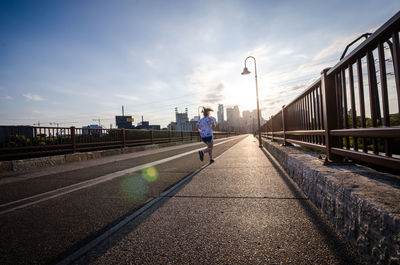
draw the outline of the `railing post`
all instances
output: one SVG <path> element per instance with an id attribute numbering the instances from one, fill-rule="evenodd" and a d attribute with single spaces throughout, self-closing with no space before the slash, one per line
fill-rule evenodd
<path id="1" fill-rule="evenodd" d="M 285 105 L 283 105 L 282 108 L 282 121 L 283 137 L 283 145 L 286 146 L 286 136 L 285 132 L 286 128 L 285 121 Z"/>
<path id="2" fill-rule="evenodd" d="M 181 129 L 181 138 L 182 142 L 184 142 L 183 135 L 183 131 Z"/>
<path id="3" fill-rule="evenodd" d="M 76 136 L 75 128 L 73 125 L 71 128 L 70 126 L 71 134 L 72 150 L 73 153 L 77 152 L 76 151 L 76 139 L 75 134 Z"/>
<path id="4" fill-rule="evenodd" d="M 122 145 L 124 149 L 126 146 L 126 133 L 125 128 L 122 128 Z"/>
<path id="5" fill-rule="evenodd" d="M 337 98 L 335 86 L 334 77 L 327 75 L 330 68 L 326 68 L 321 73 L 321 82 L 322 100 L 323 106 L 325 138 L 326 153 L 328 160 L 337 160 L 338 156 L 334 155 L 331 151 L 331 147 L 338 147 L 339 145 L 338 140 L 334 138 L 334 137 L 330 135 L 330 130 L 337 129 L 338 127 L 338 122 L 337 104 L 338 104 L 336 100 Z"/>
<path id="6" fill-rule="evenodd" d="M 171 130 L 169 130 L 168 133 L 168 141 L 171 142 Z"/>
<path id="7" fill-rule="evenodd" d="M 275 116 L 271 116 L 271 120 L 270 118 L 271 122 L 271 134 L 272 132 L 271 137 L 271 141 L 274 141 L 274 128 L 273 117 Z"/>
<path id="8" fill-rule="evenodd" d="M 149 132 L 150 136 L 150 140 L 151 144 L 155 143 L 153 141 L 153 130 L 150 130 Z"/>
<path id="9" fill-rule="evenodd" d="M 192 142 L 192 131 L 190 131 L 190 139 Z"/>

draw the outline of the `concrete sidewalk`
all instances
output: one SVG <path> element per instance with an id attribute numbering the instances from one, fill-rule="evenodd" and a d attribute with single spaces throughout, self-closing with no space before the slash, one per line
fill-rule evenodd
<path id="1" fill-rule="evenodd" d="M 304 195 L 265 150 L 259 148 L 256 139 L 249 136 L 223 154 L 211 165 L 192 178 L 190 182 L 154 208 L 151 212 L 144 215 L 79 260 L 78 264 L 224 264 L 360 264 L 359 259 L 337 235 L 332 228 L 321 216 Z"/>

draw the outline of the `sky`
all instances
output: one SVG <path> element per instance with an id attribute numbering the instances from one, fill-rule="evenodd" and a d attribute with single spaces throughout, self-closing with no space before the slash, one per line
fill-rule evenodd
<path id="1" fill-rule="evenodd" d="M 189 119 L 198 114 L 200 106 L 206 106 L 217 110 L 218 103 L 228 107 L 238 104 L 241 111 L 256 109 L 256 93 L 254 75 L 254 60 L 246 60 L 250 75 L 241 76 L 246 56 L 254 56 L 256 60 L 260 106 L 265 119 L 276 113 L 283 105 L 289 103 L 320 75 L 322 69 L 336 65 L 347 44 L 362 34 L 375 31 L 400 10 L 400 2 L 396 0 L 315 1 L 231 0 L 210 1 L 206 0 L 129 0 L 62 0 L 0 0 L 0 125 L 32 125 L 70 127 L 101 123 L 105 127 L 115 127 L 115 115 L 122 115 L 122 105 L 125 109 L 125 115 L 133 115 L 135 125 L 142 119 L 166 127 L 171 121 L 175 121 L 175 107 L 182 113 L 188 108 Z"/>

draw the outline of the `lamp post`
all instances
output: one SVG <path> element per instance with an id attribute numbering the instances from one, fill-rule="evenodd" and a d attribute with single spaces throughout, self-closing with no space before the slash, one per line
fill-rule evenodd
<path id="1" fill-rule="evenodd" d="M 249 56 L 245 59 L 244 64 L 245 66 L 243 72 L 240 74 L 245 75 L 252 73 L 247 69 L 246 63 L 247 59 L 251 58 L 254 60 L 255 70 L 255 76 L 256 90 L 257 104 L 257 108 L 258 126 L 258 133 L 259 147 L 262 147 L 261 136 L 260 116 L 259 102 L 258 91 L 257 73 L 256 66 L 256 60 L 253 56 Z"/>

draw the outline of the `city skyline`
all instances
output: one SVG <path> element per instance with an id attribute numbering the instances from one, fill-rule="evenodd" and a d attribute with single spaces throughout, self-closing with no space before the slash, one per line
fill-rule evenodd
<path id="1" fill-rule="evenodd" d="M 166 127 L 174 118 L 174 108 L 188 109 L 190 118 L 197 115 L 199 106 L 208 106 L 214 109 L 213 116 L 217 116 L 218 104 L 229 106 L 238 105 L 241 111 L 254 110 L 256 106 L 254 75 L 241 76 L 244 58 L 249 55 L 256 57 L 259 83 L 260 102 L 263 118 L 269 117 L 303 91 L 305 86 L 318 78 L 322 69 L 336 64 L 346 45 L 361 34 L 373 31 L 398 11 L 400 6 L 397 1 L 345 1 L 331 1 L 327 3 L 312 1 L 301 3 L 294 1 L 221 1 L 217 3 L 213 1 L 116 1 L 116 5 L 105 1 L 6 1 L 0 1 L 0 125 L 32 125 L 39 122 L 43 125 L 58 124 L 63 127 L 94 124 L 99 118 L 103 126 L 115 125 L 115 116 L 121 114 L 121 106 L 125 105 L 125 113 L 134 117 L 137 124 L 143 115 L 147 121 Z M 249 62 L 248 69 L 253 72 L 255 66 Z"/>

